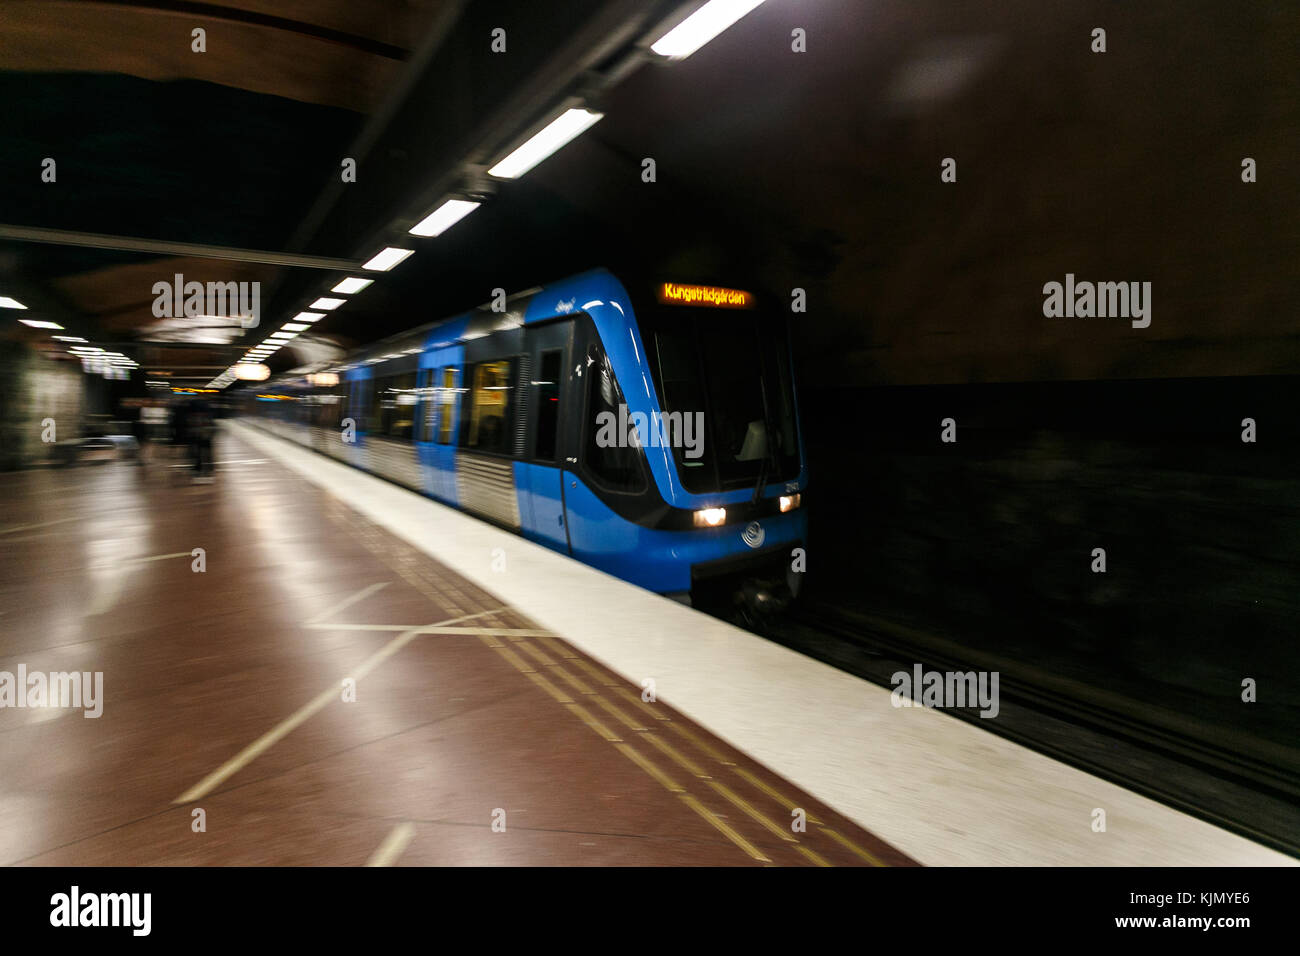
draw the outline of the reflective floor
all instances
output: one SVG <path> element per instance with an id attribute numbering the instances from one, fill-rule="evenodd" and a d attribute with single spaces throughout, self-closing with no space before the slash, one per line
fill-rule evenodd
<path id="1" fill-rule="evenodd" d="M 200 485 L 170 456 L 0 476 L 0 864 L 119 865 L 154 864 L 890 865 L 912 863 L 907 857 L 658 702 L 435 560 L 413 549 L 233 434 L 216 440 L 216 481 Z"/>

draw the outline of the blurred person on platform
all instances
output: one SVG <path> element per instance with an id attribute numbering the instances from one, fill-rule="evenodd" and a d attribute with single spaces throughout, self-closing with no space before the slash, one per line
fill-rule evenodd
<path id="1" fill-rule="evenodd" d="M 195 398 L 177 409 L 179 421 L 178 426 L 178 433 L 181 440 L 188 444 L 190 450 L 194 480 L 198 482 L 209 482 L 213 480 L 212 442 L 216 424 L 214 411 L 209 403 L 203 398 Z"/>

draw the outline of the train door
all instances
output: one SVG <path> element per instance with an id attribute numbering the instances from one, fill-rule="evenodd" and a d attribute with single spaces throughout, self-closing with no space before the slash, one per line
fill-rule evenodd
<path id="1" fill-rule="evenodd" d="M 532 373 L 528 382 L 529 433 L 525 445 L 525 460 L 521 464 L 521 489 L 528 500 L 524 511 L 529 514 L 528 536 L 557 550 L 569 553 L 570 548 L 564 500 L 564 467 L 566 430 L 565 387 L 573 330 L 573 320 L 564 320 L 528 328 L 526 342 Z"/>
<path id="2" fill-rule="evenodd" d="M 463 348 L 441 350 L 437 355 L 438 366 L 433 377 L 435 413 L 432 441 L 429 447 L 429 459 L 433 475 L 433 494 L 440 499 L 454 505 L 459 504 L 456 480 L 456 465 L 455 454 L 457 449 L 458 411 L 461 383 L 461 368 L 463 364 Z"/>
<path id="3" fill-rule="evenodd" d="M 345 450 L 344 456 L 347 461 L 357 467 L 365 468 L 364 445 L 364 434 L 369 413 L 369 396 L 371 373 L 369 368 L 357 369 L 354 379 L 350 380 L 349 395 L 349 415 L 344 419 L 342 433 Z"/>
<path id="4" fill-rule="evenodd" d="M 427 352 L 422 358 L 422 366 L 419 370 L 416 391 L 418 399 L 412 432 L 420 474 L 420 487 L 427 494 L 437 496 L 436 477 L 432 459 L 437 407 L 436 397 L 437 369 L 423 364 L 428 358 Z"/>

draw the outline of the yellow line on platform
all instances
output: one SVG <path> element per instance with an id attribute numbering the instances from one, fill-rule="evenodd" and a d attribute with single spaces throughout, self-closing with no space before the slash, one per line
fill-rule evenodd
<path id="1" fill-rule="evenodd" d="M 395 827 L 388 835 L 366 863 L 365 867 L 387 867 L 393 865 L 413 840 L 415 835 L 415 827 L 409 823 L 404 823 Z"/>

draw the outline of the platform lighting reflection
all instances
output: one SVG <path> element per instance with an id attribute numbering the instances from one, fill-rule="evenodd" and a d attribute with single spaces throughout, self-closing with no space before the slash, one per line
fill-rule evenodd
<path id="1" fill-rule="evenodd" d="M 689 56 L 760 5 L 765 0 L 710 0 L 691 15 L 651 45 L 652 51 L 661 56 L 676 59 L 683 59 Z"/>
<path id="2" fill-rule="evenodd" d="M 410 234 L 422 237 L 437 237 L 481 205 L 479 202 L 457 199 L 449 199 L 416 225 L 409 230 Z"/>
<path id="3" fill-rule="evenodd" d="M 363 290 L 373 283 L 374 280 L 356 277 L 349 277 L 342 280 L 331 289 L 332 292 L 344 294 L 353 294 Z"/>
<path id="4" fill-rule="evenodd" d="M 500 178 L 512 179 L 520 177 L 560 149 L 602 118 L 604 114 L 581 108 L 573 108 L 567 110 L 544 128 L 488 170 L 488 174 Z"/>
<path id="5" fill-rule="evenodd" d="M 270 371 L 265 365 L 257 364 L 236 365 L 233 374 L 235 379 L 243 381 L 264 381 L 269 377 Z"/>
<path id="6" fill-rule="evenodd" d="M 387 247 L 363 264 L 363 268 L 375 271 L 389 271 L 415 252 L 414 250 L 391 247 Z"/>

